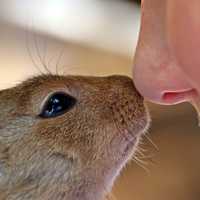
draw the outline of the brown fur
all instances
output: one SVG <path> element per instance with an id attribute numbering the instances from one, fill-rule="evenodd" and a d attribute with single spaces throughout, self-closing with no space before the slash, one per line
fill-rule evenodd
<path id="1" fill-rule="evenodd" d="M 129 158 L 133 155 L 141 135 L 144 131 L 148 123 L 148 115 L 143 104 L 143 100 L 134 87 L 131 79 L 123 76 L 97 77 L 65 76 L 59 76 L 47 75 L 31 79 L 13 88 L 1 91 L 0 98 L 0 200 L 101 200 L 110 189 L 116 177 Z M 63 91 L 73 96 L 77 99 L 77 104 L 72 110 L 58 117 L 49 119 L 41 119 L 38 115 L 45 99 L 52 93 L 57 91 Z"/>

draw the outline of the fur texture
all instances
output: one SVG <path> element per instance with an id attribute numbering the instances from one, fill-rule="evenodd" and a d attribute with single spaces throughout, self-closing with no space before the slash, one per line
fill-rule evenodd
<path id="1" fill-rule="evenodd" d="M 45 75 L 28 80 L 18 86 L 0 92 L 0 200 L 93 200 L 102 200 L 110 190 L 116 177 L 125 164 L 133 154 L 138 143 L 140 136 L 148 125 L 148 115 L 144 106 L 142 97 L 137 92 L 130 78 L 122 76 L 98 77 L 62 76 Z M 77 99 L 77 103 L 74 108 L 59 117 L 47 119 L 43 119 L 39 117 L 43 104 L 49 95 L 58 91 L 62 91 L 69 94 Z"/>

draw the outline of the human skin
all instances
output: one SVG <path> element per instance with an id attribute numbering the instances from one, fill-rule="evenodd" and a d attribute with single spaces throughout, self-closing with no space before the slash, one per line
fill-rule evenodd
<path id="1" fill-rule="evenodd" d="M 142 0 L 142 11 L 141 28 L 134 63 L 134 80 L 137 88 L 146 99 L 161 104 L 176 104 L 181 102 L 188 101 L 198 98 L 198 92 L 200 92 L 200 57 L 199 53 L 200 49 L 200 1 L 198 0 Z"/>

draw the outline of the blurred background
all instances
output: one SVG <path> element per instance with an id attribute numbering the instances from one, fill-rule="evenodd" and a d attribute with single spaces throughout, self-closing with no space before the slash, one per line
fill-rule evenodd
<path id="1" fill-rule="evenodd" d="M 140 1 L 127 0 L 32 0 L 0 0 L 0 87 L 1 89 L 13 86 L 26 78 L 45 71 L 44 64 L 48 66 L 48 68 L 52 73 L 67 74 L 98 75 L 123 74 L 131 76 L 135 49 L 139 30 L 140 20 Z M 152 117 L 152 126 L 148 134 L 144 139 L 140 147 L 144 151 L 144 155 L 138 154 L 138 162 L 133 161 L 129 163 L 119 178 L 114 188 L 113 193 L 117 200 L 187 200 L 199 200 L 200 194 L 200 160 L 199 156 L 200 150 L 200 131 L 197 125 L 197 121 L 195 112 L 189 104 L 185 104 L 167 107 L 159 106 L 148 103 Z"/>

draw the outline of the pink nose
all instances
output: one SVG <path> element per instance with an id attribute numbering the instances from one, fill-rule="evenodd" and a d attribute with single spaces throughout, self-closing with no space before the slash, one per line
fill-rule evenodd
<path id="1" fill-rule="evenodd" d="M 141 94 L 143 96 L 148 100 L 153 102 L 155 103 L 167 105 L 176 104 L 188 101 L 190 101 L 197 96 L 197 92 L 196 91 L 190 84 L 187 80 L 186 76 L 177 67 L 161 66 L 150 66 L 142 65 L 145 63 L 140 63 L 140 65 L 136 64 L 134 68 L 134 80 L 136 87 Z"/>

